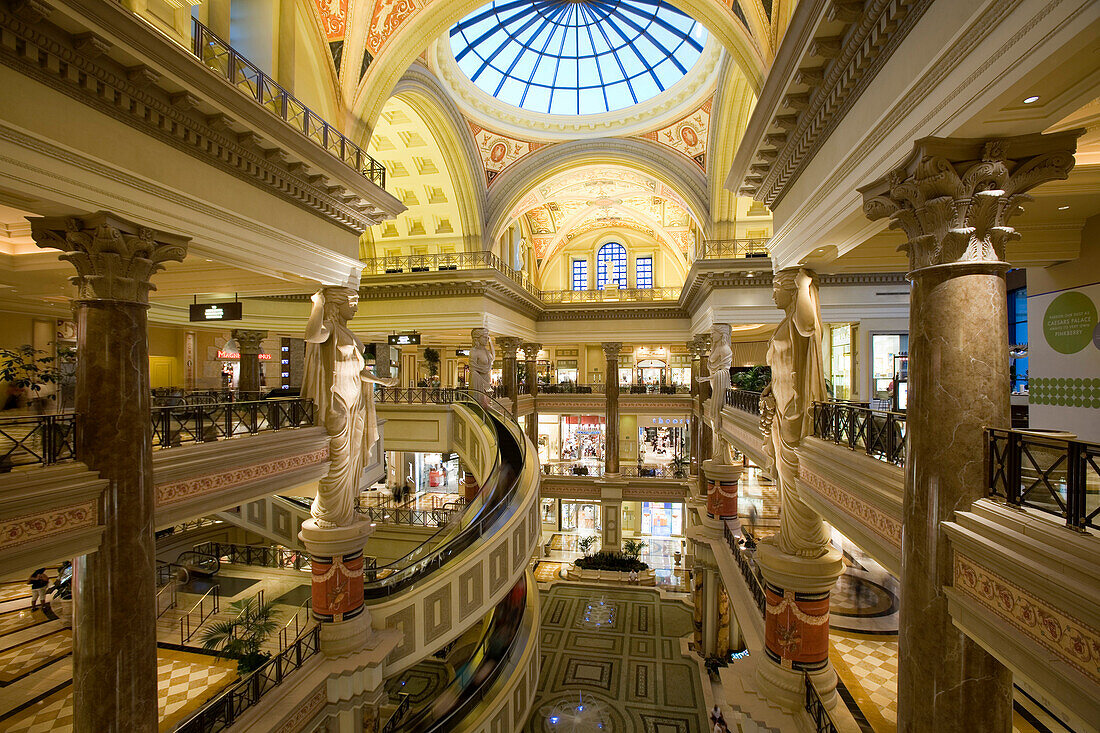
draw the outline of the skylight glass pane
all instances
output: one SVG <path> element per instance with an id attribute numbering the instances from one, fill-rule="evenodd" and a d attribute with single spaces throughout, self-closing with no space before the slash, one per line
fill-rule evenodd
<path id="1" fill-rule="evenodd" d="M 482 90 L 507 103 L 537 112 L 559 114 L 596 114 L 621 109 L 649 99 L 676 83 L 698 59 L 707 34 L 702 26 L 663 0 L 534 0 L 530 2 L 496 0 L 467 16 L 450 30 L 451 48 L 462 71 Z"/>

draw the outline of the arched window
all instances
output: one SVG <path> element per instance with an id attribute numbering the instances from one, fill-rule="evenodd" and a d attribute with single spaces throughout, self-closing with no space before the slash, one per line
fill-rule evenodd
<path id="1" fill-rule="evenodd" d="M 616 242 L 609 242 L 600 248 L 597 255 L 597 289 L 603 289 L 607 283 L 614 282 L 621 288 L 627 288 L 626 265 L 627 260 L 625 247 L 621 244 Z"/>

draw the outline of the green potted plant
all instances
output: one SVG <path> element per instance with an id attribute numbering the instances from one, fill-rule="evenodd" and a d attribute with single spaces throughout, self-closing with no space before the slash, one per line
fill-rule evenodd
<path id="1" fill-rule="evenodd" d="M 237 659 L 238 673 L 243 676 L 260 668 L 272 656 L 260 648 L 266 639 L 277 630 L 278 625 L 275 615 L 275 601 L 260 603 L 255 597 L 236 601 L 229 605 L 235 613 L 234 618 L 218 621 L 210 625 L 200 638 L 204 649 L 215 651 L 220 657 Z"/>
<path id="2" fill-rule="evenodd" d="M 674 478 L 684 478 L 687 474 L 687 462 L 680 454 L 675 454 L 669 464 L 673 474 Z"/>
<path id="3" fill-rule="evenodd" d="M 435 383 L 438 377 L 440 369 L 440 355 L 437 349 L 429 347 L 424 349 L 423 356 L 427 366 L 430 378 L 430 382 Z"/>
<path id="4" fill-rule="evenodd" d="M 597 535 L 588 535 L 581 538 L 578 542 L 578 547 L 585 557 L 587 557 L 591 551 L 593 547 L 598 541 Z"/>
<path id="5" fill-rule="evenodd" d="M 731 378 L 731 383 L 737 388 L 755 392 L 761 392 L 771 382 L 771 370 L 769 366 L 765 365 L 757 365 L 748 370 L 735 373 Z"/>
<path id="6" fill-rule="evenodd" d="M 46 384 L 60 382 L 61 374 L 53 356 L 46 356 L 47 352 L 26 344 L 14 349 L 0 349 L 0 381 L 9 383 L 13 388 L 23 393 L 27 393 L 27 405 L 39 413 L 44 413 L 48 399 L 55 399 L 55 395 L 41 396 L 41 391 Z"/>
<path id="7" fill-rule="evenodd" d="M 634 560 L 639 560 L 641 554 L 644 550 L 647 544 L 644 540 L 632 539 L 625 539 L 623 542 L 623 553 L 625 556 Z"/>

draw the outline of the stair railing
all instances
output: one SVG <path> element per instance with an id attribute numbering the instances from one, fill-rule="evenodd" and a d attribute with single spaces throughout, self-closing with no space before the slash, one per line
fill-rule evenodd
<path id="1" fill-rule="evenodd" d="M 180 640 L 181 646 L 191 639 L 205 621 L 220 609 L 220 585 L 214 585 L 196 602 L 180 620 Z M 192 618 L 197 613 L 197 622 Z"/>

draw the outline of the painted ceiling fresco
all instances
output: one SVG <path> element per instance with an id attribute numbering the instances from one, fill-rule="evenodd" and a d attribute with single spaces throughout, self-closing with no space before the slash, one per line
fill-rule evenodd
<path id="1" fill-rule="evenodd" d="M 544 146 L 544 143 L 522 140 L 488 130 L 472 122 L 467 121 L 471 130 L 484 169 L 487 185 L 491 185 L 494 179 L 506 168 L 528 154 Z"/>
<path id="2" fill-rule="evenodd" d="M 655 131 L 644 134 L 639 137 L 657 142 L 673 149 L 691 159 L 705 172 L 706 168 L 706 156 L 710 122 L 711 100 L 707 99 L 697 110 L 672 124 Z"/>

